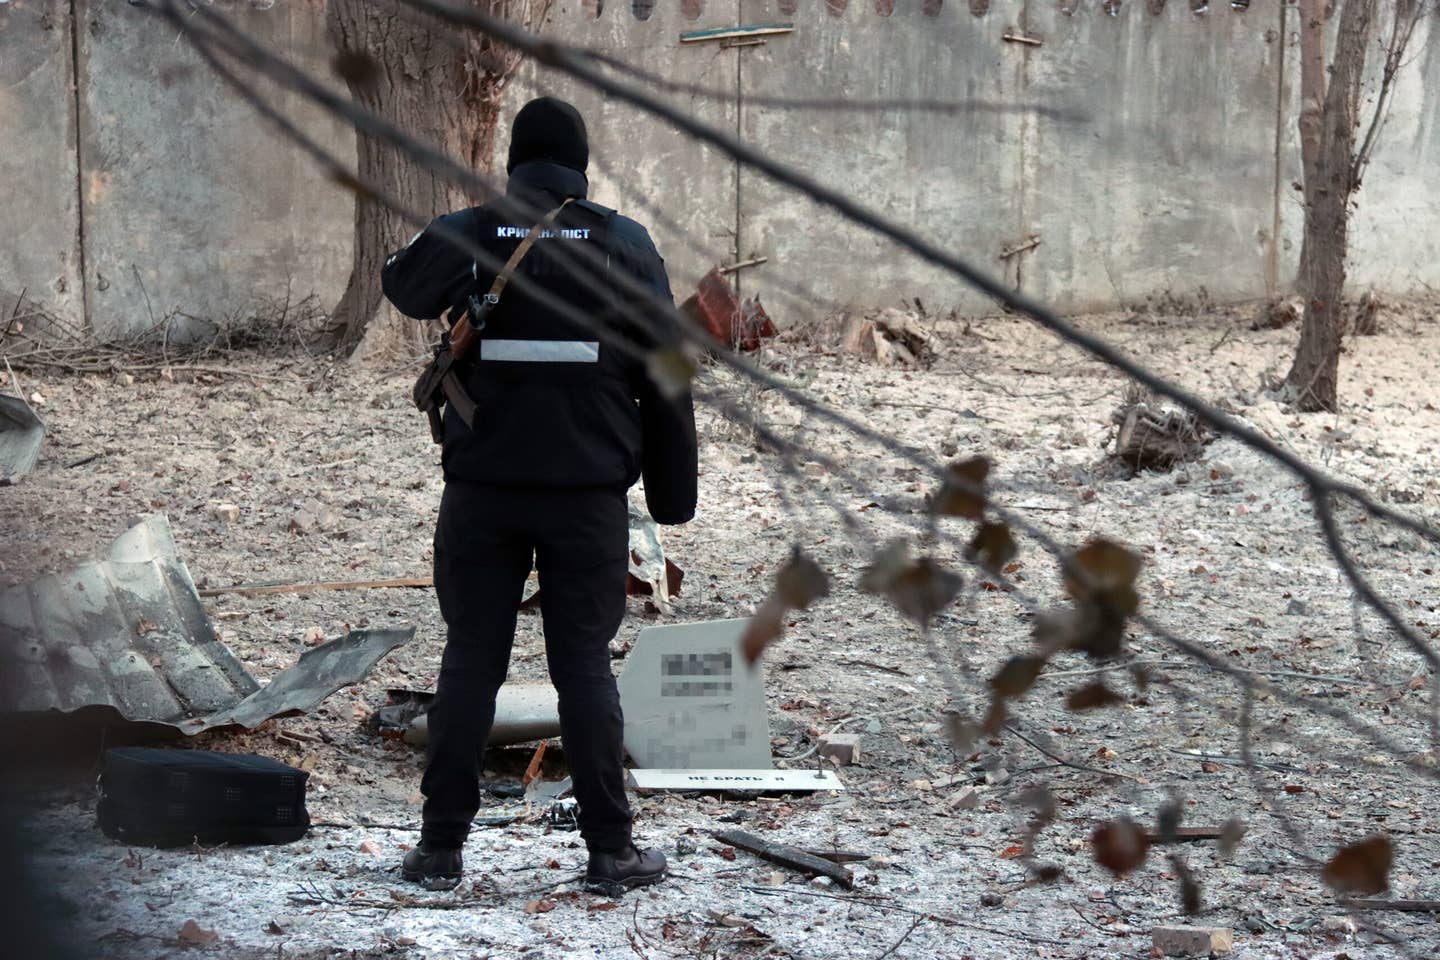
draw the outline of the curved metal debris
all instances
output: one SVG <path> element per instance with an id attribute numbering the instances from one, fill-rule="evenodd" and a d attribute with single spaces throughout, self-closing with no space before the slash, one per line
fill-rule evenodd
<path id="1" fill-rule="evenodd" d="M 165 516 L 152 515 L 127 531 L 113 543 L 109 558 L 0 592 L 0 715 L 73 714 L 88 708 L 111 708 L 122 720 L 189 734 L 220 728 L 253 728 L 269 718 L 309 710 L 339 688 L 360 681 L 381 657 L 413 636 L 413 629 L 358 631 L 312 649 L 262 688 L 218 637 L 203 608 L 191 576 L 179 556 Z"/>
<path id="2" fill-rule="evenodd" d="M 47 430 L 43 422 L 23 398 L 0 393 L 0 487 L 15 484 L 35 466 Z"/>

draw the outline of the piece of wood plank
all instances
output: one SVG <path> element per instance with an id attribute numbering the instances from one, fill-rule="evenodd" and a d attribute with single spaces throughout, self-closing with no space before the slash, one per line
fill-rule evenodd
<path id="1" fill-rule="evenodd" d="M 744 26 L 716 28 L 685 32 L 680 35 L 680 42 L 684 44 L 723 40 L 737 38 L 748 38 L 784 34 L 795 31 L 793 23 L 779 23 Z"/>
<path id="2" fill-rule="evenodd" d="M 335 591 L 386 588 L 428 588 L 433 585 L 431 577 L 321 582 L 287 583 L 256 583 L 204 589 L 199 591 L 200 597 L 212 597 L 224 595 L 258 596 L 276 594 L 292 594 L 325 591 Z"/>
<path id="3" fill-rule="evenodd" d="M 1222 834 L 1222 827 L 1179 827 L 1174 832 L 1173 837 L 1163 838 L 1153 833 L 1148 834 L 1149 844 L 1179 843 L 1192 842 L 1207 840 L 1217 840 Z"/>
<path id="4" fill-rule="evenodd" d="M 853 889 L 853 877 L 850 871 L 842 866 L 811 854 L 801 849 L 787 845 L 768 841 L 742 830 L 715 831 L 712 836 L 726 844 L 744 850 L 772 863 L 805 873 L 827 876 L 847 890 Z"/>
<path id="5" fill-rule="evenodd" d="M 1412 912 L 1440 912 L 1440 900 L 1379 899 L 1375 897 L 1345 900 L 1346 905 L 1362 910 L 1382 910 Z"/>
<path id="6" fill-rule="evenodd" d="M 870 859 L 871 855 L 852 851 L 810 849 L 805 852 L 828 861 L 839 864 L 862 862 Z"/>

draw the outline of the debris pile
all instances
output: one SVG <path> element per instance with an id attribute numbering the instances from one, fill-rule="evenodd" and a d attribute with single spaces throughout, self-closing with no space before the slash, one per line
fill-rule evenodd
<path id="1" fill-rule="evenodd" d="M 1118 430 L 1109 459 L 1122 467 L 1132 475 L 1145 471 L 1167 472 L 1177 464 L 1196 459 L 1206 445 L 1214 439 L 1214 435 L 1193 413 L 1163 405 L 1160 400 L 1144 391 L 1131 390 L 1111 417 Z"/>
<path id="2" fill-rule="evenodd" d="M 1352 331 L 1355 336 L 1372 336 L 1379 333 L 1379 314 L 1386 304 L 1374 290 L 1365 293 L 1358 302 L 1352 321 Z"/>
<path id="3" fill-rule="evenodd" d="M 936 359 L 929 332 L 922 328 L 916 315 L 891 307 L 874 314 L 847 318 L 844 329 L 843 350 L 848 353 L 875 360 L 882 366 L 907 366 L 929 368 Z"/>
<path id="4" fill-rule="evenodd" d="M 1286 297 L 1274 297 L 1263 303 L 1257 316 L 1251 321 L 1250 330 L 1280 329 L 1299 322 L 1301 312 L 1299 299 Z"/>

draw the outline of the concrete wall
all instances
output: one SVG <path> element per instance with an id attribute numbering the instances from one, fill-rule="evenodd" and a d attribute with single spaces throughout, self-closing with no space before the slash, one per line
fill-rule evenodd
<path id="1" fill-rule="evenodd" d="M 184 40 L 158 18 L 116 0 L 77 0 L 79 30 L 80 161 L 89 324 L 98 337 L 148 327 L 176 311 L 209 320 L 245 310 L 260 299 L 284 295 L 290 283 L 301 296 L 314 291 L 332 303 L 343 287 L 351 249 L 352 196 L 330 182 L 300 151 L 279 137 L 217 79 Z M 221 2 L 215 6 L 257 39 L 283 51 L 319 77 L 329 76 L 327 42 L 319 5 L 288 0 L 265 9 L 246 2 Z M 265 87 L 278 106 L 313 135 L 353 163 L 353 135 L 292 97 Z"/>
<path id="2" fill-rule="evenodd" d="M 1163 292 L 1233 299 L 1261 296 L 1291 282 L 1299 247 L 1296 14 L 1280 0 L 1253 0 L 1243 13 L 1218 0 L 1202 15 L 1173 0 L 1157 16 L 1143 0 L 1126 0 L 1111 17 L 1098 0 L 994 0 L 980 17 L 962 0 L 670 0 L 557 0 L 549 29 L 555 37 L 606 51 L 670 79 L 731 94 L 724 98 L 666 93 L 692 114 L 765 149 L 1066 311 L 1112 307 Z M 332 302 L 346 281 L 352 201 L 228 93 L 181 41 L 138 8 L 111 0 L 0 0 L 0 126 L 13 148 L 0 153 L 0 294 L 20 289 L 100 335 L 142 329 L 174 310 L 200 317 L 225 316 L 287 288 Z M 760 291 L 782 323 L 841 305 L 890 304 L 919 295 L 929 306 L 981 310 L 989 305 L 954 279 L 637 111 L 531 66 L 513 85 L 506 114 L 539 92 L 569 97 L 586 113 L 592 133 L 592 196 L 650 224 L 682 295 L 713 264 L 766 255 L 770 263 L 741 275 L 745 293 Z M 1352 272 L 1355 284 L 1403 294 L 1440 286 L 1440 193 L 1430 188 L 1440 150 L 1440 49 L 1433 18 L 1423 29 L 1359 201 Z M 318 75 L 329 74 L 323 0 L 217 0 L 217 7 Z M 994 104 L 1042 103 L 1084 115 L 1076 122 L 983 108 L 957 113 L 795 109 L 762 102 L 762 98 L 974 100 Z M 750 48 L 679 44 L 683 30 L 793 20 L 795 31 Z M 354 156 L 352 134 L 291 97 L 278 97 L 287 113 L 344 157 Z M 999 254 L 1029 237 L 1039 245 L 1005 260 Z"/>
<path id="3" fill-rule="evenodd" d="M 46 304 L 70 318 L 83 318 L 77 181 L 75 102 L 72 89 L 72 43 L 68 0 L 12 0 L 0 5 L 0 173 L 0 310 L 7 321 L 15 299 L 24 292 L 27 298 Z"/>

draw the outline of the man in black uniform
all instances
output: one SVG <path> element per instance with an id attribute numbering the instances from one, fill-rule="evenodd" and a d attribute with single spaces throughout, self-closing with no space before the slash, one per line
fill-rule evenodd
<path id="1" fill-rule="evenodd" d="M 692 398 L 668 399 L 649 380 L 642 361 L 613 342 L 615 336 L 645 351 L 657 345 L 656 329 L 673 329 L 664 310 L 617 287 L 616 275 L 626 273 L 667 305 L 674 304 L 663 261 L 642 225 L 586 200 L 588 143 L 583 119 L 569 103 L 545 97 L 526 104 L 513 121 L 505 198 L 441 217 L 388 260 L 381 275 L 385 294 L 402 313 L 417 318 L 457 317 L 470 295 L 490 289 L 495 264 L 478 263 L 436 231 L 439 224 L 472 240 L 503 264 L 545 215 L 570 199 L 522 261 L 499 303 L 490 312 L 461 380 L 477 409 L 469 426 L 449 403 L 443 414 L 444 489 L 434 541 L 434 583 L 448 633 L 430 718 L 421 843 L 404 858 L 403 876 L 435 888 L 456 884 L 463 870 L 460 851 L 479 806 L 479 775 L 498 690 L 506 676 L 522 591 L 533 561 L 538 570 L 547 662 L 558 696 L 562 735 L 589 855 L 586 887 L 608 893 L 660 880 L 665 871 L 664 855 L 635 847 L 624 784 L 621 707 L 607 649 L 624 616 L 628 552 L 627 489 L 643 474 L 650 513 L 662 524 L 685 523 L 694 513 L 698 479 Z M 604 326 L 605 336 L 578 323 L 532 293 L 537 288 Z"/>

